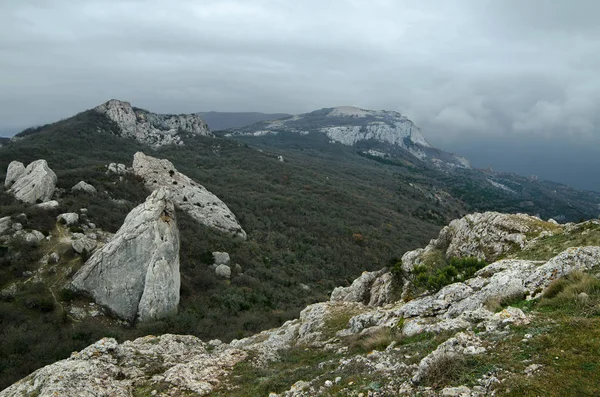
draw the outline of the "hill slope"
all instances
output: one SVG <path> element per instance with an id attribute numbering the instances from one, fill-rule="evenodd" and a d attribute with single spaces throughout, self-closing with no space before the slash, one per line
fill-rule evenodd
<path id="1" fill-rule="evenodd" d="M 51 238 L 35 249 L 24 250 L 20 245 L 0 246 L 0 291 L 16 282 L 28 286 L 0 300 L 0 329 L 4 337 L 0 346 L 0 388 L 10 384 L 36 368 L 62 358 L 101 337 L 112 334 L 120 341 L 149 333 L 158 334 L 168 332 L 229 340 L 250 335 L 295 317 L 305 305 L 326 299 L 335 286 L 348 284 L 362 272 L 388 266 L 407 251 L 426 244 L 449 221 L 475 209 L 494 209 L 576 220 L 597 215 L 598 194 L 578 192 L 560 185 L 528 180 L 517 176 L 492 174 L 454 167 L 452 172 L 423 162 L 404 150 L 385 158 L 367 153 L 361 147 L 330 143 L 326 134 L 283 133 L 258 137 L 238 136 L 235 140 L 192 134 L 184 135 L 184 145 L 168 145 L 152 148 L 124 134 L 120 125 L 100 112 L 91 109 L 66 120 L 24 132 L 19 138 L 0 148 L 0 175 L 13 159 L 28 163 L 43 157 L 58 176 L 57 195 L 59 209 L 45 212 L 18 202 L 2 191 L 0 217 L 11 216 L 27 230 L 39 230 Z M 62 272 L 45 274 L 47 267 L 39 263 L 63 234 L 55 225 L 58 213 L 86 211 L 89 221 L 106 232 L 116 232 L 128 212 L 148 196 L 142 182 L 132 175 L 106 174 L 107 163 L 132 164 L 133 156 L 138 151 L 171 161 L 179 171 L 205 186 L 227 204 L 249 236 L 244 242 L 198 224 L 181 212 L 176 213 L 181 236 L 181 301 L 179 315 L 136 328 L 125 327 L 115 319 L 104 315 L 74 321 L 65 310 L 73 300 L 90 309 L 89 301 L 61 292 L 66 281 Z M 213 251 L 227 251 L 242 270 L 230 280 L 218 279 L 211 268 Z M 57 266 L 67 274 L 80 268 L 83 258 L 67 248 Z M 69 189 L 82 180 L 93 185 L 100 192 L 96 195 L 75 194 Z"/>

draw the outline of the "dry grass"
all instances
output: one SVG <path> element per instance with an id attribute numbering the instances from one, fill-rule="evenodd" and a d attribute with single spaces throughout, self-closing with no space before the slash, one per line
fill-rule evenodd
<path id="1" fill-rule="evenodd" d="M 422 384 L 432 387 L 437 388 L 446 386 L 458 381 L 463 377 L 465 372 L 468 368 L 467 361 L 463 355 L 453 354 L 446 354 L 438 357 L 435 361 L 431 362 L 421 381 Z"/>

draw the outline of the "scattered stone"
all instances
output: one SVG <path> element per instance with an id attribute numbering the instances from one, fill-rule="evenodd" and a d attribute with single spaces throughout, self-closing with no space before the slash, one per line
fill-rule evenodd
<path id="1" fill-rule="evenodd" d="M 214 252 L 212 253 L 213 259 L 213 263 L 217 265 L 229 265 L 230 263 L 230 257 L 228 253 L 226 252 Z"/>
<path id="2" fill-rule="evenodd" d="M 540 364 L 531 364 L 524 369 L 524 374 L 525 374 L 530 377 L 532 376 L 544 366 Z"/>
<path id="3" fill-rule="evenodd" d="M 76 239 L 72 241 L 72 247 L 75 252 L 79 254 L 85 254 L 83 253 L 89 254 L 93 252 L 97 245 L 97 242 L 93 239 L 86 237 L 81 237 L 83 238 Z"/>
<path id="4" fill-rule="evenodd" d="M 116 163 L 110 163 L 107 167 L 107 173 L 114 173 L 120 175 L 124 174 L 127 172 L 127 168 L 124 164 Z"/>
<path id="5" fill-rule="evenodd" d="M 41 203 L 35 205 L 36 208 L 39 208 L 43 210 L 51 210 L 55 209 L 59 207 L 59 202 L 55 200 L 50 200 L 52 201 L 49 201 Z"/>
<path id="6" fill-rule="evenodd" d="M 95 194 L 97 193 L 97 189 L 93 186 L 89 184 L 84 181 L 81 181 L 74 186 L 70 189 L 74 192 L 82 192 L 90 194 Z"/>
<path id="7" fill-rule="evenodd" d="M 45 237 L 41 232 L 40 232 L 36 230 L 32 230 L 31 232 L 24 234 L 24 238 L 27 243 L 31 245 L 37 245 L 46 238 Z"/>
<path id="8" fill-rule="evenodd" d="M 21 231 L 23 228 L 22 224 L 17 222 L 13 223 L 12 224 L 12 229 L 15 231 Z"/>
<path id="9" fill-rule="evenodd" d="M 231 270 L 229 266 L 222 264 L 220 265 L 218 265 L 215 269 L 215 274 L 219 277 L 225 278 L 229 279 L 231 276 Z"/>
<path id="10" fill-rule="evenodd" d="M 58 222 L 67 226 L 76 225 L 79 221 L 79 215 L 76 213 L 64 213 L 59 215 L 58 214 L 57 221 Z"/>

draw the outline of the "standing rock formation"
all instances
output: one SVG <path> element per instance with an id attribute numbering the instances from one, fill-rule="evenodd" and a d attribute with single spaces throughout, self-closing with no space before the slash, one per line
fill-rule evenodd
<path id="1" fill-rule="evenodd" d="M 22 163 L 13 161 L 8 168 L 5 186 L 10 186 L 9 193 L 12 193 L 17 199 L 30 204 L 36 203 L 38 200 L 44 202 L 49 201 L 53 194 L 56 186 L 57 178 L 56 174 L 50 169 L 46 160 L 37 160 L 31 163 L 24 169 Z"/>
<path id="2" fill-rule="evenodd" d="M 212 227 L 224 232 L 240 236 L 245 239 L 246 235 L 235 216 L 224 202 L 201 185 L 195 182 L 185 175 L 178 172 L 170 161 L 163 159 L 156 159 L 139 152 L 134 155 L 133 168 L 134 173 L 142 178 L 147 188 L 152 190 L 162 187 L 169 188 L 171 198 L 176 205 L 199 222 L 207 226 Z"/>
<path id="3" fill-rule="evenodd" d="M 132 322 L 137 318 L 141 321 L 161 318 L 176 311 L 179 301 L 180 280 L 179 265 L 179 251 L 180 243 L 173 204 L 170 200 L 168 191 L 162 188 L 153 192 L 146 201 L 132 210 L 127 216 L 123 224 L 112 240 L 95 253 L 76 274 L 72 283 L 76 289 L 86 291 L 92 295 L 97 302 L 108 307 L 119 316 Z"/>
<path id="4" fill-rule="evenodd" d="M 100 113 L 104 114 L 118 125 L 122 132 L 123 136 L 134 138 L 140 142 L 145 143 L 153 147 L 158 147 L 169 144 L 183 144 L 182 137 L 178 134 L 182 132 L 196 135 L 213 136 L 205 122 L 198 115 L 162 115 L 149 112 L 141 109 L 133 108 L 130 103 L 113 99 L 101 105 L 97 106 L 94 110 Z"/>

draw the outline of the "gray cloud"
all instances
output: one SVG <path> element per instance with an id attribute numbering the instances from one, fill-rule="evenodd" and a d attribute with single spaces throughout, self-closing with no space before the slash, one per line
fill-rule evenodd
<path id="1" fill-rule="evenodd" d="M 204 110 L 285 112 L 298 113 L 323 107 L 348 104 L 369 108 L 399 110 L 424 128 L 430 140 L 443 147 L 465 139 L 548 137 L 555 139 L 596 141 L 599 132 L 600 76 L 600 26 L 597 22 L 600 4 L 594 0 L 567 1 L 563 0 L 462 0 L 452 1 L 340 0 L 336 2 L 276 0 L 138 0 L 122 1 L 94 0 L 80 1 L 54 0 L 4 1 L 0 5 L 0 128 L 11 129 L 57 120 L 115 97 L 158 112 L 190 112 Z"/>

